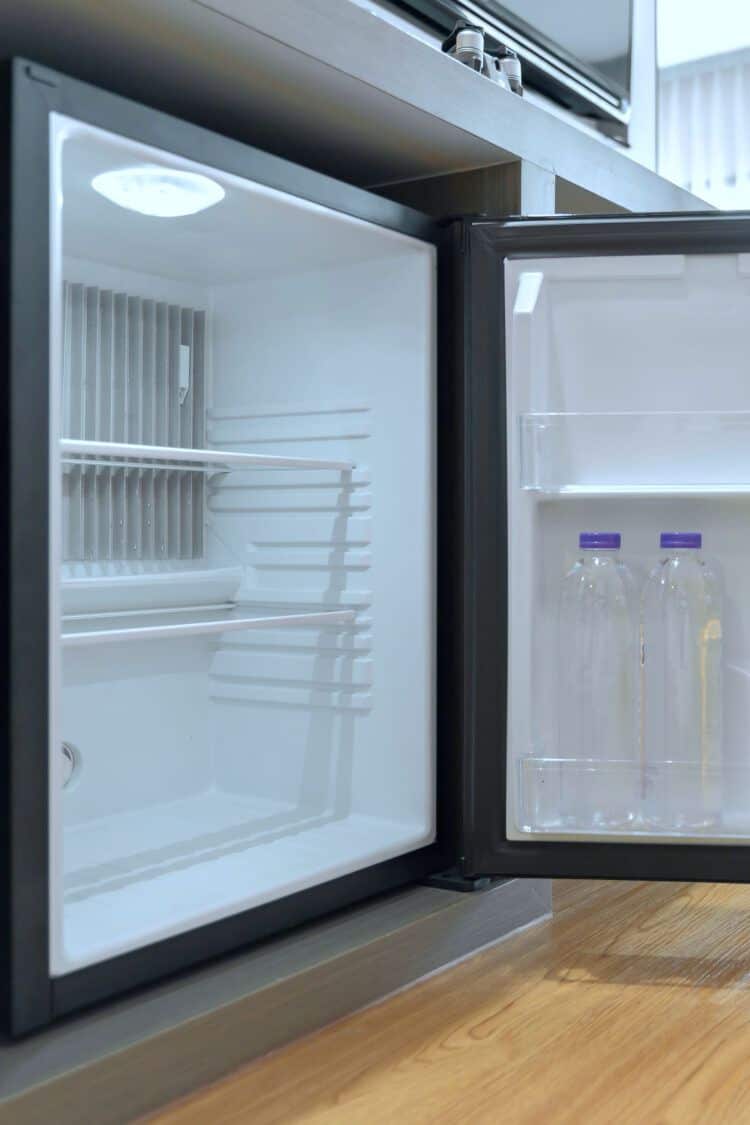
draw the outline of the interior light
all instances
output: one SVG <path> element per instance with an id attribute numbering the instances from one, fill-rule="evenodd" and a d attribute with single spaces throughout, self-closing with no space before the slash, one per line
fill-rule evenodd
<path id="1" fill-rule="evenodd" d="M 108 171 L 95 176 L 92 181 L 93 189 L 112 202 L 124 208 L 155 217 L 179 217 L 197 213 L 220 202 L 225 197 L 225 191 L 218 183 L 203 175 L 191 172 L 166 168 L 156 165 L 145 165 Z"/>

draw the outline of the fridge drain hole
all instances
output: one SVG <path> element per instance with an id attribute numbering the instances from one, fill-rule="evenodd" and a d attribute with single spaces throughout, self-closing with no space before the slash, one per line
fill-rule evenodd
<path id="1" fill-rule="evenodd" d="M 81 760 L 79 751 L 71 744 L 63 741 L 62 746 L 63 767 L 62 765 L 62 785 L 64 789 L 69 787 L 76 777 L 80 768 Z"/>

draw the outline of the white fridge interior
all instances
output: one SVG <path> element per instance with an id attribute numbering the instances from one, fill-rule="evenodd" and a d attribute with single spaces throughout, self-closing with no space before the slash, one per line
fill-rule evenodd
<path id="1" fill-rule="evenodd" d="M 750 308 L 750 256 L 743 254 L 555 258 L 506 262 L 509 585 L 508 761 L 507 834 L 514 841 L 597 838 L 747 843 L 750 839 L 750 772 L 748 754 L 750 707 L 750 389 L 745 338 Z M 660 531 L 701 531 L 705 555 L 720 572 L 724 587 L 721 761 L 719 765 L 669 758 L 657 763 L 644 757 L 640 722 L 625 758 L 585 758 L 561 736 L 559 683 L 561 659 L 559 604 L 561 579 L 577 557 L 579 532 L 620 531 L 623 552 L 640 588 L 659 557 Z M 686 794 L 714 784 L 720 788 L 720 812 L 714 823 L 698 831 L 659 830 L 659 810 L 668 825 Z M 625 827 L 618 831 L 575 828 L 561 814 L 571 801 L 608 807 Z"/>
<path id="2" fill-rule="evenodd" d="M 57 116 L 53 126 L 51 520 L 51 861 L 52 973 L 60 974 L 427 845 L 435 834 L 434 720 L 435 248 L 412 238 Z M 165 213 L 183 201 L 193 214 Z"/>

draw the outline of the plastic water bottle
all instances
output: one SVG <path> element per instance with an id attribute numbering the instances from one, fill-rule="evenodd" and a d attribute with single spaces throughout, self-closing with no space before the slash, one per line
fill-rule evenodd
<path id="1" fill-rule="evenodd" d="M 701 558 L 702 534 L 666 532 L 660 538 L 663 557 L 651 573 L 643 591 L 641 619 L 641 653 L 643 693 L 644 814 L 647 825 L 677 834 L 717 825 L 721 812 L 722 709 L 722 593 L 719 575 Z"/>
<path id="2" fill-rule="evenodd" d="M 638 787 L 638 600 L 634 578 L 620 556 L 621 534 L 612 532 L 583 532 L 579 536 L 580 557 L 562 580 L 559 605 L 558 702 L 559 726 L 558 749 L 562 828 L 605 831 L 627 827 L 635 818 Z"/>

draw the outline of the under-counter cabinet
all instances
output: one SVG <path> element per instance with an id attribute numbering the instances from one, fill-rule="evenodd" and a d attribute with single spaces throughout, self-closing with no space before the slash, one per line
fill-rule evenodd
<path id="1" fill-rule="evenodd" d="M 60 1015 L 383 890 L 434 873 L 745 879 L 750 838 L 750 773 L 746 735 L 750 701 L 750 395 L 744 375 L 744 327 L 750 307 L 750 217 L 719 215 L 460 222 L 440 229 L 418 213 L 20 60 L 4 71 L 3 253 L 3 395 L 6 720 L 2 765 L 0 949 L 8 1029 L 22 1034 Z M 647 566 L 658 528 L 697 523 L 721 556 L 725 583 L 723 748 L 712 775 L 723 796 L 713 825 L 682 834 L 643 824 L 637 812 L 644 787 L 666 801 L 702 778 L 700 762 L 645 762 L 636 736 L 626 760 L 586 759 L 559 741 L 557 589 L 580 528 L 617 525 L 638 565 Z M 632 815 L 620 831 L 571 826 L 560 813 L 569 793 L 594 789 L 598 803 L 631 801 Z"/>

